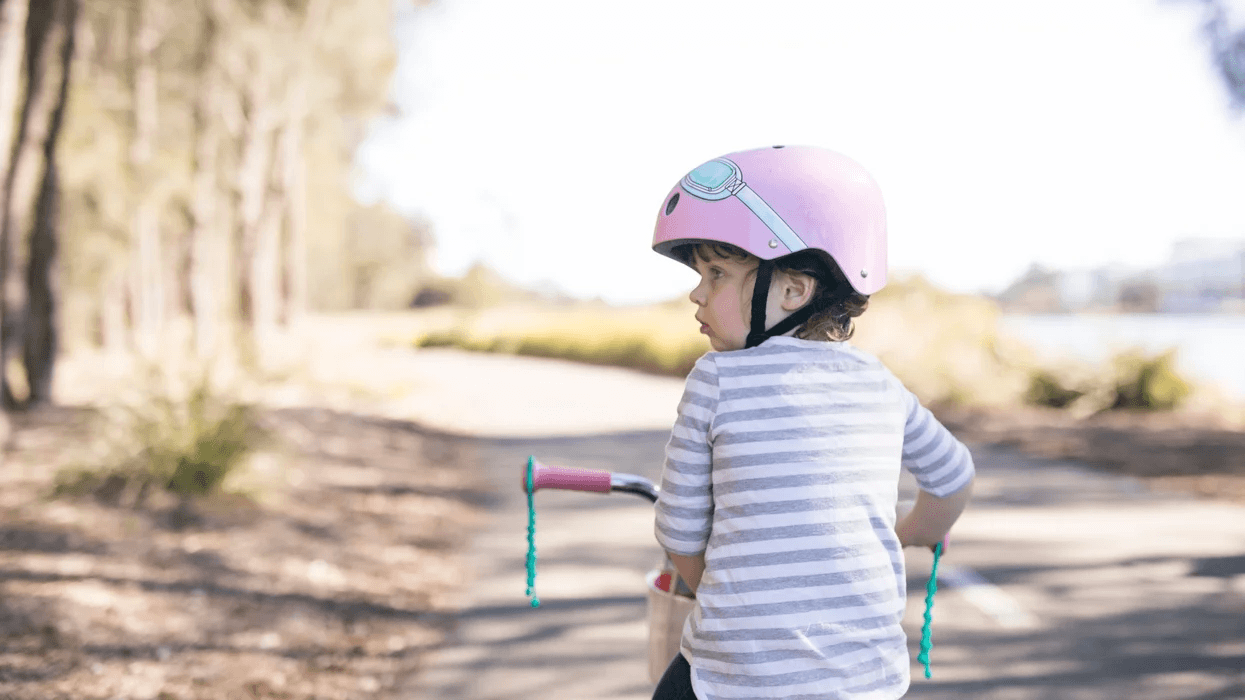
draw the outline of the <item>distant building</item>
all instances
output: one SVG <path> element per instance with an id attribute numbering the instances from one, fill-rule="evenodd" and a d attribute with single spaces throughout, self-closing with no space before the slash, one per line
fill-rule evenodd
<path id="1" fill-rule="evenodd" d="M 1015 313 L 1057 313 L 1063 311 L 1057 282 L 1059 273 L 1035 263 L 1019 278 L 997 295 L 993 297 L 1003 311 Z"/>
<path id="2" fill-rule="evenodd" d="M 1174 244 L 1171 259 L 1154 272 L 1160 295 L 1159 310 L 1166 312 L 1211 312 L 1239 308 L 1241 300 L 1245 299 L 1245 240 L 1203 239 L 1187 239 Z"/>
<path id="3" fill-rule="evenodd" d="M 1060 271 L 1035 264 L 1002 292 L 994 297 L 1004 311 L 1015 313 L 1061 313 L 1087 311 L 1157 312 L 1178 313 L 1201 312 L 1239 312 L 1245 308 L 1245 239 L 1219 239 L 1191 238 L 1175 242 L 1168 261 L 1154 270 L 1136 270 L 1120 264 Z"/>
<path id="4" fill-rule="evenodd" d="M 1087 269 L 1079 269 L 1059 272 L 1055 280 L 1061 306 L 1067 311 L 1100 310 L 1111 310 L 1118 304 L 1122 286 L 1136 276 L 1136 272 L 1120 265 L 1111 265 Z"/>

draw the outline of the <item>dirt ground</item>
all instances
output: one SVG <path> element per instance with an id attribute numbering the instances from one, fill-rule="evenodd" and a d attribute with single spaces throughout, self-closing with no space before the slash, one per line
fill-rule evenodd
<path id="1" fill-rule="evenodd" d="M 277 436 L 289 460 L 269 459 L 270 478 L 260 502 L 221 497 L 185 512 L 158 500 L 139 510 L 104 505 L 90 498 L 51 501 L 44 498 L 57 465 L 64 463 L 72 445 L 89 437 L 86 410 L 54 409 L 16 416 L 11 447 L 0 475 L 0 697 L 17 699 L 90 698 L 228 699 L 385 697 L 387 689 L 418 667 L 421 654 L 441 641 L 449 597 L 462 583 L 457 550 L 484 501 L 465 464 L 470 447 L 460 440 L 430 434 L 409 423 L 325 410 L 288 409 L 266 412 L 261 421 Z"/>
<path id="2" fill-rule="evenodd" d="M 260 418 L 277 440 L 253 465 L 260 487 L 258 500 L 223 496 L 185 511 L 158 499 L 142 509 L 109 506 L 89 498 L 50 500 L 45 497 L 56 472 L 92 434 L 89 409 L 63 407 L 16 415 L 0 477 L 0 697 L 24 700 L 63 698 L 155 698 L 160 700 L 385 698 L 418 668 L 425 652 L 441 643 L 465 575 L 461 547 L 490 503 L 489 486 L 480 483 L 471 440 L 435 432 L 414 423 L 336 407 L 266 408 Z M 1205 416 L 1107 414 L 1080 420 L 1050 410 L 986 411 L 934 406 L 938 417 L 965 441 L 1005 444 L 1036 455 L 1074 458 L 1107 470 L 1140 476 L 1155 486 L 1245 503 L 1245 432 Z"/>
<path id="3" fill-rule="evenodd" d="M 1030 408 L 1003 411 L 932 406 L 933 413 L 962 440 L 996 444 L 1011 447 L 1035 456 L 1077 460 L 1108 472 L 1140 477 L 1153 489 L 1186 492 L 1202 497 L 1245 503 L 1245 431 L 1238 425 L 1211 413 L 1143 413 L 1123 411 L 1107 412 L 1079 419 L 1059 411 Z"/>

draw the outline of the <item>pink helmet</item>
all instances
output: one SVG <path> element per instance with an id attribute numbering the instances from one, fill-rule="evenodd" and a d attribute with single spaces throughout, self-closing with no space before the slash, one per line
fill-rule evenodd
<path id="1" fill-rule="evenodd" d="M 754 347 L 770 336 L 783 334 L 806 320 L 819 310 L 809 305 L 768 329 L 765 319 L 765 301 L 774 267 L 773 260 L 803 250 L 813 250 L 828 256 L 840 268 L 856 293 L 871 295 L 885 286 L 887 267 L 885 208 L 877 183 L 858 163 L 836 152 L 820 148 L 775 146 L 729 154 L 702 164 L 682 178 L 665 199 L 657 219 L 652 246 L 659 253 L 674 258 L 673 247 L 684 243 L 715 242 L 732 244 L 761 259 L 753 294 L 751 325 L 746 347 Z"/>
<path id="2" fill-rule="evenodd" d="M 668 194 L 657 217 L 652 246 L 656 251 L 671 258 L 675 245 L 696 242 L 719 242 L 732 244 L 764 260 L 772 260 L 807 248 L 825 253 L 841 268 L 854 290 L 868 296 L 884 287 L 887 273 L 886 220 L 881 192 L 873 178 L 855 161 L 834 151 L 806 146 L 776 146 L 733 153 L 707 162 L 688 173 Z"/>

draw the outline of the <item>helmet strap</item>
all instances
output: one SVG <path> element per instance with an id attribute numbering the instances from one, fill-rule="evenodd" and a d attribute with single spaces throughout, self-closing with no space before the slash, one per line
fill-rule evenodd
<path id="1" fill-rule="evenodd" d="M 775 266 L 771 260 L 762 260 L 758 266 L 752 297 L 750 331 L 746 339 L 745 349 L 755 347 L 771 337 L 784 334 L 808 321 L 812 316 L 822 310 L 825 305 L 812 302 L 806 304 L 769 329 L 765 329 L 766 309 L 769 291 Z"/>
<path id="2" fill-rule="evenodd" d="M 750 331 L 746 339 L 745 349 L 757 346 L 771 336 L 765 330 L 766 309 L 774 266 L 772 261 L 762 259 L 758 265 L 752 297 L 751 310 Z"/>

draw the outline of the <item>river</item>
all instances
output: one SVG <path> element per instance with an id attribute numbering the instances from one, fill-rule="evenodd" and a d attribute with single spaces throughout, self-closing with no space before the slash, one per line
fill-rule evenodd
<path id="1" fill-rule="evenodd" d="M 1003 314 L 1000 320 L 1000 331 L 1024 341 L 1043 357 L 1052 359 L 1065 356 L 1097 363 L 1130 348 L 1138 348 L 1151 353 L 1177 348 L 1176 368 L 1190 379 L 1218 384 L 1224 392 L 1245 401 L 1245 314 Z"/>

